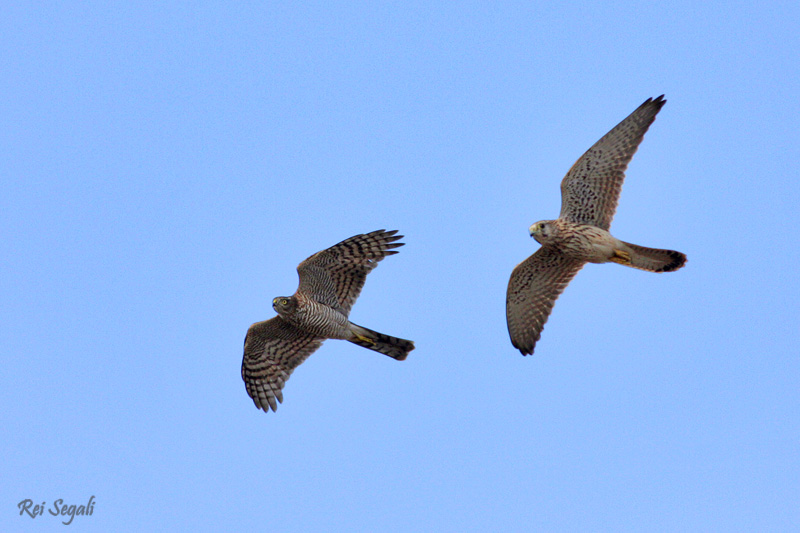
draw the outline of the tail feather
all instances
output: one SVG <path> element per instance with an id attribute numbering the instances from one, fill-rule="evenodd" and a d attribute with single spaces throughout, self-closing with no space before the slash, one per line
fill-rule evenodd
<path id="1" fill-rule="evenodd" d="M 629 248 L 628 252 L 631 254 L 631 262 L 629 266 L 635 268 L 653 272 L 671 272 L 682 268 L 685 264 L 687 259 L 685 254 L 672 250 L 649 248 L 636 245 L 625 242 L 624 244 Z"/>
<path id="2" fill-rule="evenodd" d="M 352 324 L 351 329 L 355 335 L 348 340 L 353 343 L 358 345 L 381 353 L 400 361 L 405 360 L 409 352 L 415 348 L 413 341 L 398 338 L 387 335 L 359 326 Z"/>

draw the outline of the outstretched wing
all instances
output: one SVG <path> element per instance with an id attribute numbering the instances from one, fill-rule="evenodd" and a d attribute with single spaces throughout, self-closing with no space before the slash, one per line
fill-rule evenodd
<path id="1" fill-rule="evenodd" d="M 277 403 L 283 401 L 282 390 L 292 371 L 319 347 L 325 339 L 309 335 L 299 330 L 279 317 L 275 317 L 269 320 L 253 324 L 248 330 L 244 344 L 244 353 L 242 365 L 242 375 L 248 395 L 252 398 L 257 408 L 262 409 L 266 412 L 277 409 Z"/>
<path id="2" fill-rule="evenodd" d="M 512 344 L 524 355 L 532 353 L 557 298 L 586 262 L 568 258 L 558 251 L 547 247 L 542 247 L 515 268 L 512 272 L 507 291 L 507 325 Z"/>
<path id="3" fill-rule="evenodd" d="M 403 235 L 395 235 L 397 231 L 376 230 L 370 233 L 353 236 L 327 249 L 314 254 L 299 265 L 298 270 L 300 281 L 298 290 L 317 301 L 335 308 L 348 315 L 353 304 L 361 292 L 367 276 L 384 257 L 398 253 L 392 249 L 405 245 L 394 241 L 401 239 Z"/>
<path id="4" fill-rule="evenodd" d="M 604 136 L 576 161 L 561 183 L 562 203 L 560 218 L 581 224 L 589 224 L 608 230 L 616 209 L 627 167 L 642 140 L 644 135 L 660 110 L 666 102 L 662 95 L 654 100 L 649 99 Z"/>

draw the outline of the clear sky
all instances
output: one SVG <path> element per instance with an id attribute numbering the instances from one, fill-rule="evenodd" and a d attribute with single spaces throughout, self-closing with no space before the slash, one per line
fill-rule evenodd
<path id="1" fill-rule="evenodd" d="M 7 3 L 0 12 L 0 300 L 2 465 L 0 471 L 0 530 L 65 531 L 57 516 L 19 516 L 18 502 L 84 504 L 94 495 L 93 515 L 74 517 L 72 531 L 783 531 L 800 529 L 800 387 L 798 237 L 800 134 L 800 6 L 795 2 L 686 2 L 650 3 L 429 2 Z M 668 100 L 631 163 L 611 232 L 628 242 L 683 251 L 690 262 L 676 273 L 658 275 L 612 265 L 587 265 L 559 299 L 533 356 L 523 357 L 509 343 L 505 320 L 505 290 L 512 268 L 539 247 L 527 234 L 530 223 L 559 215 L 561 178 L 583 152 L 647 98 L 665 94 Z M 249 324 L 272 317 L 271 298 L 295 292 L 299 261 L 349 236 L 383 228 L 400 230 L 407 245 L 372 273 L 350 317 L 359 324 L 416 342 L 417 349 L 402 363 L 343 341 L 329 340 L 292 375 L 277 413 L 256 411 L 240 377 L 243 339 Z"/>

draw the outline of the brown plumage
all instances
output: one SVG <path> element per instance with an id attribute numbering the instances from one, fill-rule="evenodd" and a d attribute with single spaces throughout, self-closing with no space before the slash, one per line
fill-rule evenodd
<path id="1" fill-rule="evenodd" d="M 299 286 L 295 294 L 290 297 L 278 297 L 273 300 L 273 306 L 279 316 L 251 325 L 245 338 L 242 376 L 248 394 L 259 409 L 276 411 L 278 403 L 283 401 L 282 390 L 291 373 L 328 338 L 343 339 L 402 361 L 414 347 L 414 342 L 379 333 L 352 323 L 348 317 L 353 304 L 362 290 L 366 277 L 384 257 L 398 253 L 393 249 L 404 245 L 396 241 L 403 237 L 392 231 L 379 230 L 366 234 L 356 235 L 309 257 L 298 266 Z"/>
<path id="2" fill-rule="evenodd" d="M 684 266 L 687 257 L 680 252 L 643 247 L 624 242 L 612 236 L 608 231 L 617 206 L 626 168 L 655 117 L 666 102 L 662 95 L 654 100 L 650 98 L 596 143 L 574 164 L 561 182 L 562 204 L 559 219 L 539 221 L 530 227 L 529 233 L 543 246 L 513 270 L 507 290 L 507 324 L 512 344 L 524 355 L 532 354 L 556 300 L 579 270 L 588 262 L 599 263 L 612 262 L 652 272 L 672 272 Z"/>

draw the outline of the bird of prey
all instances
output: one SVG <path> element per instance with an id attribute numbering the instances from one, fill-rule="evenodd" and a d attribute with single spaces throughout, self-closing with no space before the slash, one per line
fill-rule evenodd
<path id="1" fill-rule="evenodd" d="M 350 322 L 348 317 L 352 306 L 361 292 L 367 276 L 386 256 L 399 253 L 392 249 L 405 245 L 396 241 L 403 237 L 395 231 L 376 230 L 370 233 L 356 235 L 309 257 L 298 266 L 299 286 L 294 295 L 274 298 L 272 304 L 278 316 L 252 325 L 245 336 L 242 375 L 248 393 L 258 409 L 276 411 L 278 402 L 283 402 L 282 390 L 292 371 L 317 349 L 325 339 L 343 339 L 389 356 L 397 360 L 404 360 L 414 347 L 414 342 L 379 333 Z"/>
<path id="2" fill-rule="evenodd" d="M 575 275 L 587 262 L 598 263 L 614 262 L 623 265 L 652 272 L 671 272 L 683 267 L 687 256 L 677 251 L 642 247 L 619 240 L 609 233 L 609 227 L 616 209 L 626 169 L 650 125 L 666 101 L 663 96 L 648 99 L 632 113 L 604 136 L 576 161 L 561 182 L 562 205 L 559 217 L 555 220 L 542 220 L 529 227 L 529 234 L 542 245 L 538 250 L 514 269 L 508 285 L 506 306 L 507 324 L 512 344 L 524 355 L 532 354 L 555 301 Z"/>

